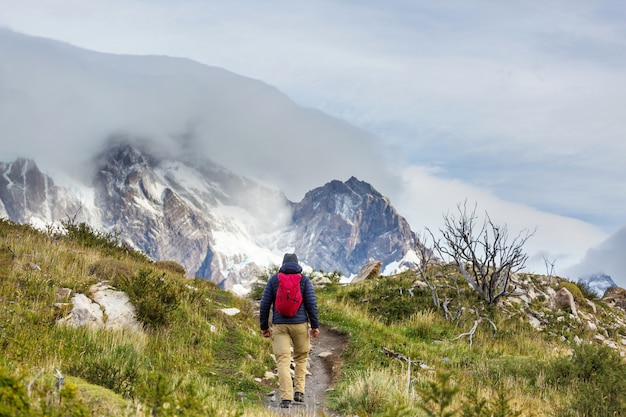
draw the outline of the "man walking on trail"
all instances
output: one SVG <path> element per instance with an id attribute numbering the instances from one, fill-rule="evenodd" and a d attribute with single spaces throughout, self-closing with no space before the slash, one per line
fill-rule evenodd
<path id="1" fill-rule="evenodd" d="M 265 287 L 260 306 L 260 326 L 263 337 L 272 338 L 272 344 L 277 363 L 279 382 L 279 390 L 281 399 L 280 408 L 289 408 L 292 402 L 304 403 L 306 366 L 311 346 L 310 339 L 319 336 L 319 329 L 318 310 L 316 296 L 310 279 L 302 274 L 302 269 L 295 254 L 286 253 L 283 259 L 283 263 L 277 274 L 271 276 Z M 282 315 L 277 308 L 277 302 L 282 303 L 282 288 L 279 293 L 279 285 L 284 286 L 289 279 L 299 281 L 302 301 L 294 315 L 290 318 L 284 309 Z M 295 364 L 295 376 L 292 381 L 290 369 L 292 344 L 293 346 L 293 360 Z M 272 310 L 272 330 L 269 326 L 270 309 Z M 280 295 L 277 301 L 277 291 Z M 285 298 L 294 298 L 293 295 Z M 309 333 L 309 322 L 311 327 Z"/>

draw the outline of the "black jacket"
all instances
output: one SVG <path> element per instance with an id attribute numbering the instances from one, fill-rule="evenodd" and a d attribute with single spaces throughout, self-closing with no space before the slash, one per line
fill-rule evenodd
<path id="1" fill-rule="evenodd" d="M 269 313 L 271 308 L 273 313 L 272 320 L 273 324 L 294 324 L 310 322 L 312 328 L 319 328 L 318 310 L 316 298 L 312 283 L 308 277 L 303 275 L 301 281 L 301 289 L 303 298 L 303 302 L 298 311 L 294 317 L 285 317 L 276 311 L 275 306 L 275 300 L 278 287 L 278 277 L 275 273 L 268 281 L 265 287 L 260 306 L 260 326 L 261 330 L 265 330 L 269 328 Z M 302 273 L 302 269 L 299 264 L 292 262 L 287 262 L 281 266 L 279 272 L 290 274 Z"/>

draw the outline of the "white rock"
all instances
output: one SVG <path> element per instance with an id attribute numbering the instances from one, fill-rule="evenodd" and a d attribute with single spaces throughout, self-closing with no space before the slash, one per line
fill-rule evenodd
<path id="1" fill-rule="evenodd" d="M 240 313 L 240 310 L 236 308 L 227 308 L 219 310 L 226 314 L 230 316 L 234 316 L 239 313 Z"/>
<path id="2" fill-rule="evenodd" d="M 134 307 L 125 293 L 121 291 L 117 291 L 104 283 L 98 283 L 89 288 L 93 298 L 92 299 L 83 294 L 77 293 L 71 300 L 73 306 L 69 315 L 57 321 L 59 325 L 68 325 L 74 327 L 89 326 L 105 328 L 118 329 L 126 328 L 137 331 L 142 329 L 141 324 L 137 321 Z"/>
<path id="3" fill-rule="evenodd" d="M 58 320 L 58 323 L 64 325 L 68 325 L 72 327 L 91 326 L 100 327 L 103 325 L 103 313 L 99 305 L 83 294 L 78 293 L 72 299 L 73 308 L 69 315 L 63 318 Z"/>
<path id="4" fill-rule="evenodd" d="M 106 316 L 105 327 L 113 329 L 119 329 L 128 328 L 134 330 L 140 330 L 142 326 L 137 320 L 134 306 L 131 303 L 127 294 L 121 291 L 116 290 L 104 283 L 99 283 L 92 286 L 89 290 L 92 295 L 94 301 L 102 307 Z"/>

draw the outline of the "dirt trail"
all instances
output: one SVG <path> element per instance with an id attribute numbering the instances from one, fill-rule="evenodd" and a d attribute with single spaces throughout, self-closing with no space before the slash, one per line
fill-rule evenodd
<path id="1" fill-rule="evenodd" d="M 347 336 L 333 328 L 321 325 L 319 336 L 311 341 L 312 347 L 309 358 L 309 369 L 310 375 L 307 375 L 306 385 L 305 402 L 293 404 L 290 409 L 281 409 L 279 405 L 280 401 L 277 388 L 275 395 L 266 397 L 265 404 L 268 408 L 280 415 L 290 415 L 308 417 L 333 416 L 324 406 L 327 390 L 332 387 L 341 365 L 341 357 L 345 349 L 347 340 Z"/>

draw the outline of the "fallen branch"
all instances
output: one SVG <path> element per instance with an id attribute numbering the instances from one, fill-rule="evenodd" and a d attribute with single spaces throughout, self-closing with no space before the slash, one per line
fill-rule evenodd
<path id="1" fill-rule="evenodd" d="M 37 378 L 39 378 L 44 371 L 43 367 L 31 380 L 27 385 L 27 396 L 30 397 L 32 391 L 32 387 Z"/>
<path id="2" fill-rule="evenodd" d="M 497 327 L 493 321 L 488 318 L 479 315 L 478 308 L 473 311 L 475 311 L 477 318 L 474 323 L 471 329 L 467 332 L 461 334 L 453 339 L 451 340 L 456 340 L 469 335 L 470 349 L 471 349 L 473 341 L 473 337 L 476 331 L 479 324 L 484 320 L 490 324 L 494 330 L 494 337 L 497 332 Z"/>
<path id="3" fill-rule="evenodd" d="M 407 370 L 407 382 L 406 391 L 407 399 L 409 396 L 409 389 L 411 385 L 411 377 L 410 379 L 411 371 L 411 364 L 414 363 L 423 364 L 423 361 L 419 360 L 413 361 L 409 358 L 401 353 L 395 352 L 393 350 L 383 347 L 382 350 L 386 355 L 402 361 L 407 362 L 408 365 Z"/>
<path id="4" fill-rule="evenodd" d="M 476 320 L 475 320 L 473 325 L 470 331 L 461 334 L 452 340 L 456 340 L 466 336 L 469 336 L 470 348 L 471 349 L 473 341 L 473 336 L 476 330 L 478 325 L 481 321 L 482 319 L 480 318 Z"/>
<path id="5" fill-rule="evenodd" d="M 410 359 L 404 355 L 400 353 L 395 352 L 392 350 L 385 347 L 381 348 L 386 355 L 402 361 L 409 362 L 410 362 Z"/>

